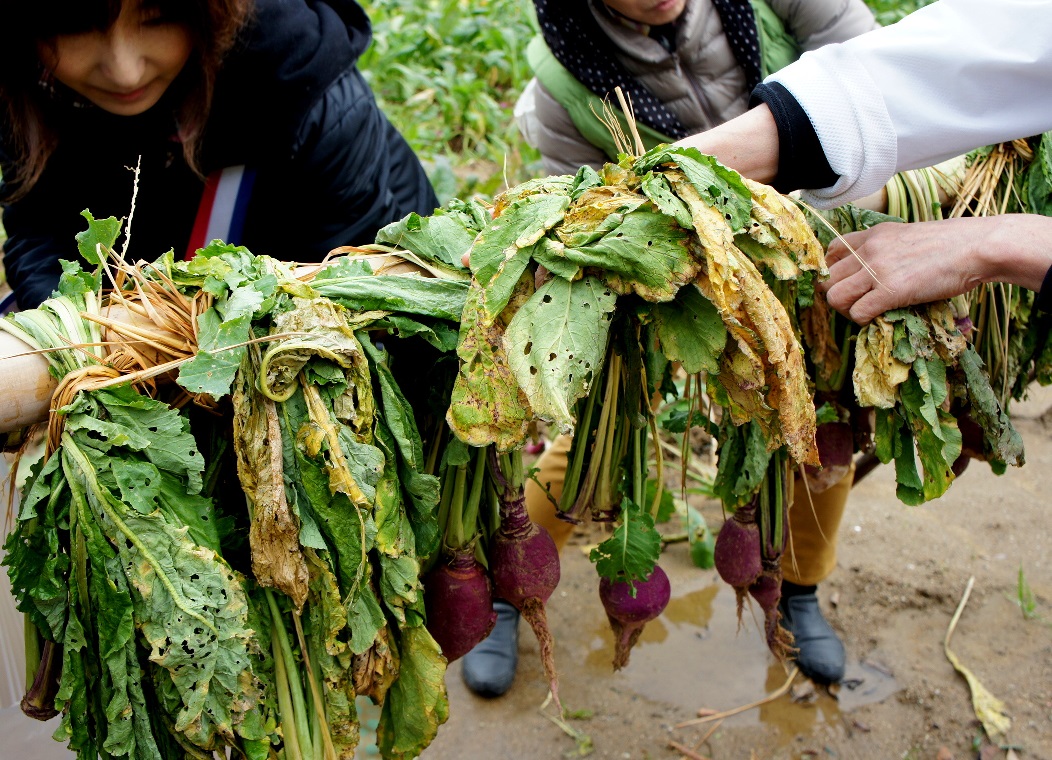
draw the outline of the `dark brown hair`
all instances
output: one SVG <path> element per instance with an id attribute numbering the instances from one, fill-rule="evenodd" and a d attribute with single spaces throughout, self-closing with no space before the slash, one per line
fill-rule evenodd
<path id="1" fill-rule="evenodd" d="M 15 175 L 3 177 L 8 188 L 6 201 L 24 195 L 39 178 L 57 143 L 55 127 L 47 122 L 45 105 L 48 99 L 47 74 L 38 52 L 61 35 L 105 30 L 115 22 L 125 2 L 141 2 L 144 7 L 159 10 L 165 20 L 185 25 L 190 35 L 194 50 L 180 77 L 182 95 L 174 109 L 187 163 L 200 174 L 198 155 L 201 139 L 210 108 L 216 79 L 224 56 L 231 49 L 252 11 L 254 0 L 0 0 L 0 17 L 4 18 L 5 27 L 18 33 L 8 35 L 0 46 L 0 100 L 6 113 L 3 136 L 11 151 Z"/>

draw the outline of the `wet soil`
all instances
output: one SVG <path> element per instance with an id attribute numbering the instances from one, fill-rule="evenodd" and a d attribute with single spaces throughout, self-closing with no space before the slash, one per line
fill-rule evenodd
<path id="1" fill-rule="evenodd" d="M 819 590 L 824 611 L 847 645 L 848 675 L 835 696 L 798 679 L 786 695 L 715 724 L 681 725 L 698 717 L 698 710 L 726 710 L 756 701 L 785 684 L 787 671 L 767 653 L 757 618 L 748 611 L 738 627 L 734 594 L 714 573 L 693 567 L 684 544 L 670 544 L 661 562 L 673 585 L 673 599 L 661 618 L 649 624 L 624 670 L 612 672 L 613 641 L 597 592 L 597 578 L 585 550 L 604 536 L 597 526 L 580 529 L 563 554 L 563 579 L 548 607 L 564 706 L 572 713 L 565 730 L 552 721 L 536 640 L 524 624 L 519 634 L 520 667 L 512 691 L 497 700 L 479 699 L 463 686 L 458 662 L 447 673 L 451 716 L 422 760 L 506 760 L 590 757 L 621 760 L 729 760 L 840 758 L 851 760 L 955 760 L 1015 757 L 1052 759 L 1052 389 L 1036 389 L 1030 401 L 1013 407 L 1014 420 L 1026 443 L 1027 464 L 998 478 L 982 463 L 973 463 L 943 499 L 918 507 L 903 506 L 895 497 L 892 467 L 879 467 L 855 487 L 841 531 L 838 567 Z M 73 755 L 47 737 L 56 726 L 26 719 L 17 709 L 20 663 L 18 619 L 0 616 L 0 729 L 5 737 L 0 758 L 66 759 Z M 994 745 L 985 740 L 972 708 L 968 686 L 943 654 L 943 636 L 971 577 L 975 585 L 954 634 L 951 649 L 989 691 L 1003 701 L 1013 726 Z M 1025 619 L 1017 600 L 1020 568 L 1035 598 L 1035 618 Z M 723 521 L 718 503 L 694 499 L 714 531 Z M 375 708 L 363 705 L 363 738 L 375 724 Z M 375 748 L 362 744 L 358 758 L 375 757 Z M 671 748 L 673 741 L 693 754 Z"/>
<path id="2" fill-rule="evenodd" d="M 580 529 L 563 554 L 563 580 L 548 606 L 563 704 L 573 715 L 566 731 L 552 721 L 536 640 L 524 624 L 520 632 L 518 677 L 510 693 L 493 701 L 476 697 L 462 684 L 458 662 L 447 673 L 451 715 L 423 760 L 591 757 L 620 759 L 679 758 L 745 759 L 816 758 L 939 760 L 1008 757 L 1052 759 L 1052 478 L 1052 391 L 1037 388 L 1029 401 L 1013 406 L 1013 418 L 1026 443 L 1027 464 L 998 478 L 984 463 L 974 462 L 943 498 L 919 507 L 906 507 L 895 498 L 893 468 L 880 466 L 854 488 L 841 531 L 838 567 L 819 589 L 823 610 L 846 643 L 849 661 L 846 679 L 834 695 L 798 678 L 785 696 L 724 720 L 713 732 L 713 723 L 682 726 L 704 710 L 724 710 L 751 703 L 784 685 L 787 671 L 767 653 L 757 618 L 747 610 L 739 629 L 733 592 L 713 572 L 692 567 L 685 544 L 670 544 L 661 563 L 672 581 L 673 599 L 662 617 L 648 626 L 622 672 L 612 671 L 613 640 L 596 591 L 596 576 L 584 550 L 603 535 L 598 527 Z M 975 584 L 951 641 L 951 649 L 990 693 L 1002 700 L 1013 724 L 1007 734 L 990 743 L 975 717 L 967 684 L 944 655 L 943 642 L 950 622 L 971 577 Z M 1036 599 L 1035 618 L 1025 619 L 1018 600 L 1019 569 Z M 723 522 L 718 503 L 695 501 L 714 530 Z M 694 755 L 671 748 L 673 741 Z"/>

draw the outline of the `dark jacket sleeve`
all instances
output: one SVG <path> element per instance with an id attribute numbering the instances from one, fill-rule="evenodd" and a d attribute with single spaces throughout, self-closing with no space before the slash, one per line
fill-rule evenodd
<path id="1" fill-rule="evenodd" d="M 50 296 L 57 285 L 61 272 L 60 258 L 71 258 L 71 245 L 61 245 L 59 235 L 68 231 L 68 224 L 55 225 L 55 215 L 50 218 L 38 200 L 40 193 L 31 192 L 20 200 L 12 203 L 3 202 L 3 222 L 7 237 L 3 244 L 3 264 L 7 280 L 21 309 L 34 308 Z M 11 177 L 12 164 L 4 145 L 0 143 L 0 171 Z M 0 198 L 5 198 L 9 187 L 0 181 Z"/>
<path id="2" fill-rule="evenodd" d="M 752 93 L 750 106 L 765 104 L 769 107 L 776 123 L 779 140 L 779 161 L 777 178 L 771 185 L 784 194 L 799 189 L 825 188 L 836 183 L 838 176 L 831 167 L 826 157 L 816 131 L 807 114 L 788 90 L 776 82 L 759 84 Z"/>
<path id="3" fill-rule="evenodd" d="M 281 198 L 281 208 L 267 208 L 268 200 L 251 212 L 258 220 L 246 227 L 246 244 L 253 250 L 289 260 L 317 260 L 337 246 L 371 244 L 380 228 L 413 212 L 429 216 L 439 204 L 420 160 L 375 103 L 373 94 L 359 71 L 353 67 L 329 87 L 307 114 L 285 172 L 260 173 L 260 181 L 284 183 L 284 192 L 275 192 L 275 187 L 256 187 L 260 199 Z M 295 223 L 280 225 L 294 235 L 280 242 L 274 238 L 275 225 L 258 224 L 259 213 L 292 219 Z M 256 241 L 247 237 L 269 229 L 267 240 Z M 276 243 L 285 250 L 275 252 Z"/>
<path id="4" fill-rule="evenodd" d="M 43 301 L 50 297 L 57 285 L 62 271 L 60 258 L 71 258 L 68 254 L 63 256 L 57 248 L 55 240 L 42 234 L 27 233 L 22 228 L 18 205 L 5 206 L 3 221 L 8 238 L 4 243 L 3 263 L 7 279 L 20 309 L 36 308 Z"/>

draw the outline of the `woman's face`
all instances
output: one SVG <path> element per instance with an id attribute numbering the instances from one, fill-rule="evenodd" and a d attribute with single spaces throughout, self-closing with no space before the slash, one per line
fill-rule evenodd
<path id="1" fill-rule="evenodd" d="M 192 51 L 191 37 L 185 26 L 167 21 L 157 9 L 144 8 L 134 0 L 128 0 L 115 23 L 106 30 L 60 35 L 40 49 L 41 59 L 57 80 L 104 110 L 117 115 L 131 116 L 143 113 L 157 103 L 185 65 Z"/>
<path id="2" fill-rule="evenodd" d="M 656 26 L 673 22 L 681 15 L 685 7 L 686 0 L 603 0 L 607 6 L 624 16 L 640 23 Z"/>

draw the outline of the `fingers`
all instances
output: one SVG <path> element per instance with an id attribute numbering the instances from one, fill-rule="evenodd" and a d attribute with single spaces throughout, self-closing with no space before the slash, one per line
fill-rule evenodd
<path id="1" fill-rule="evenodd" d="M 834 238 L 828 247 L 825 257 L 827 266 L 831 266 L 839 261 L 851 258 L 855 258 L 854 253 L 861 246 L 865 239 L 867 231 L 850 232 L 840 238 Z"/>
<path id="2" fill-rule="evenodd" d="M 850 318 L 854 319 L 852 311 L 858 301 L 874 290 L 875 282 L 869 272 L 861 268 L 849 276 L 839 279 L 832 284 L 826 283 L 826 299 L 832 308 Z"/>
<path id="3" fill-rule="evenodd" d="M 846 314 L 850 319 L 860 325 L 865 325 L 878 316 L 889 310 L 886 294 L 877 289 L 872 289 L 855 301 Z"/>

